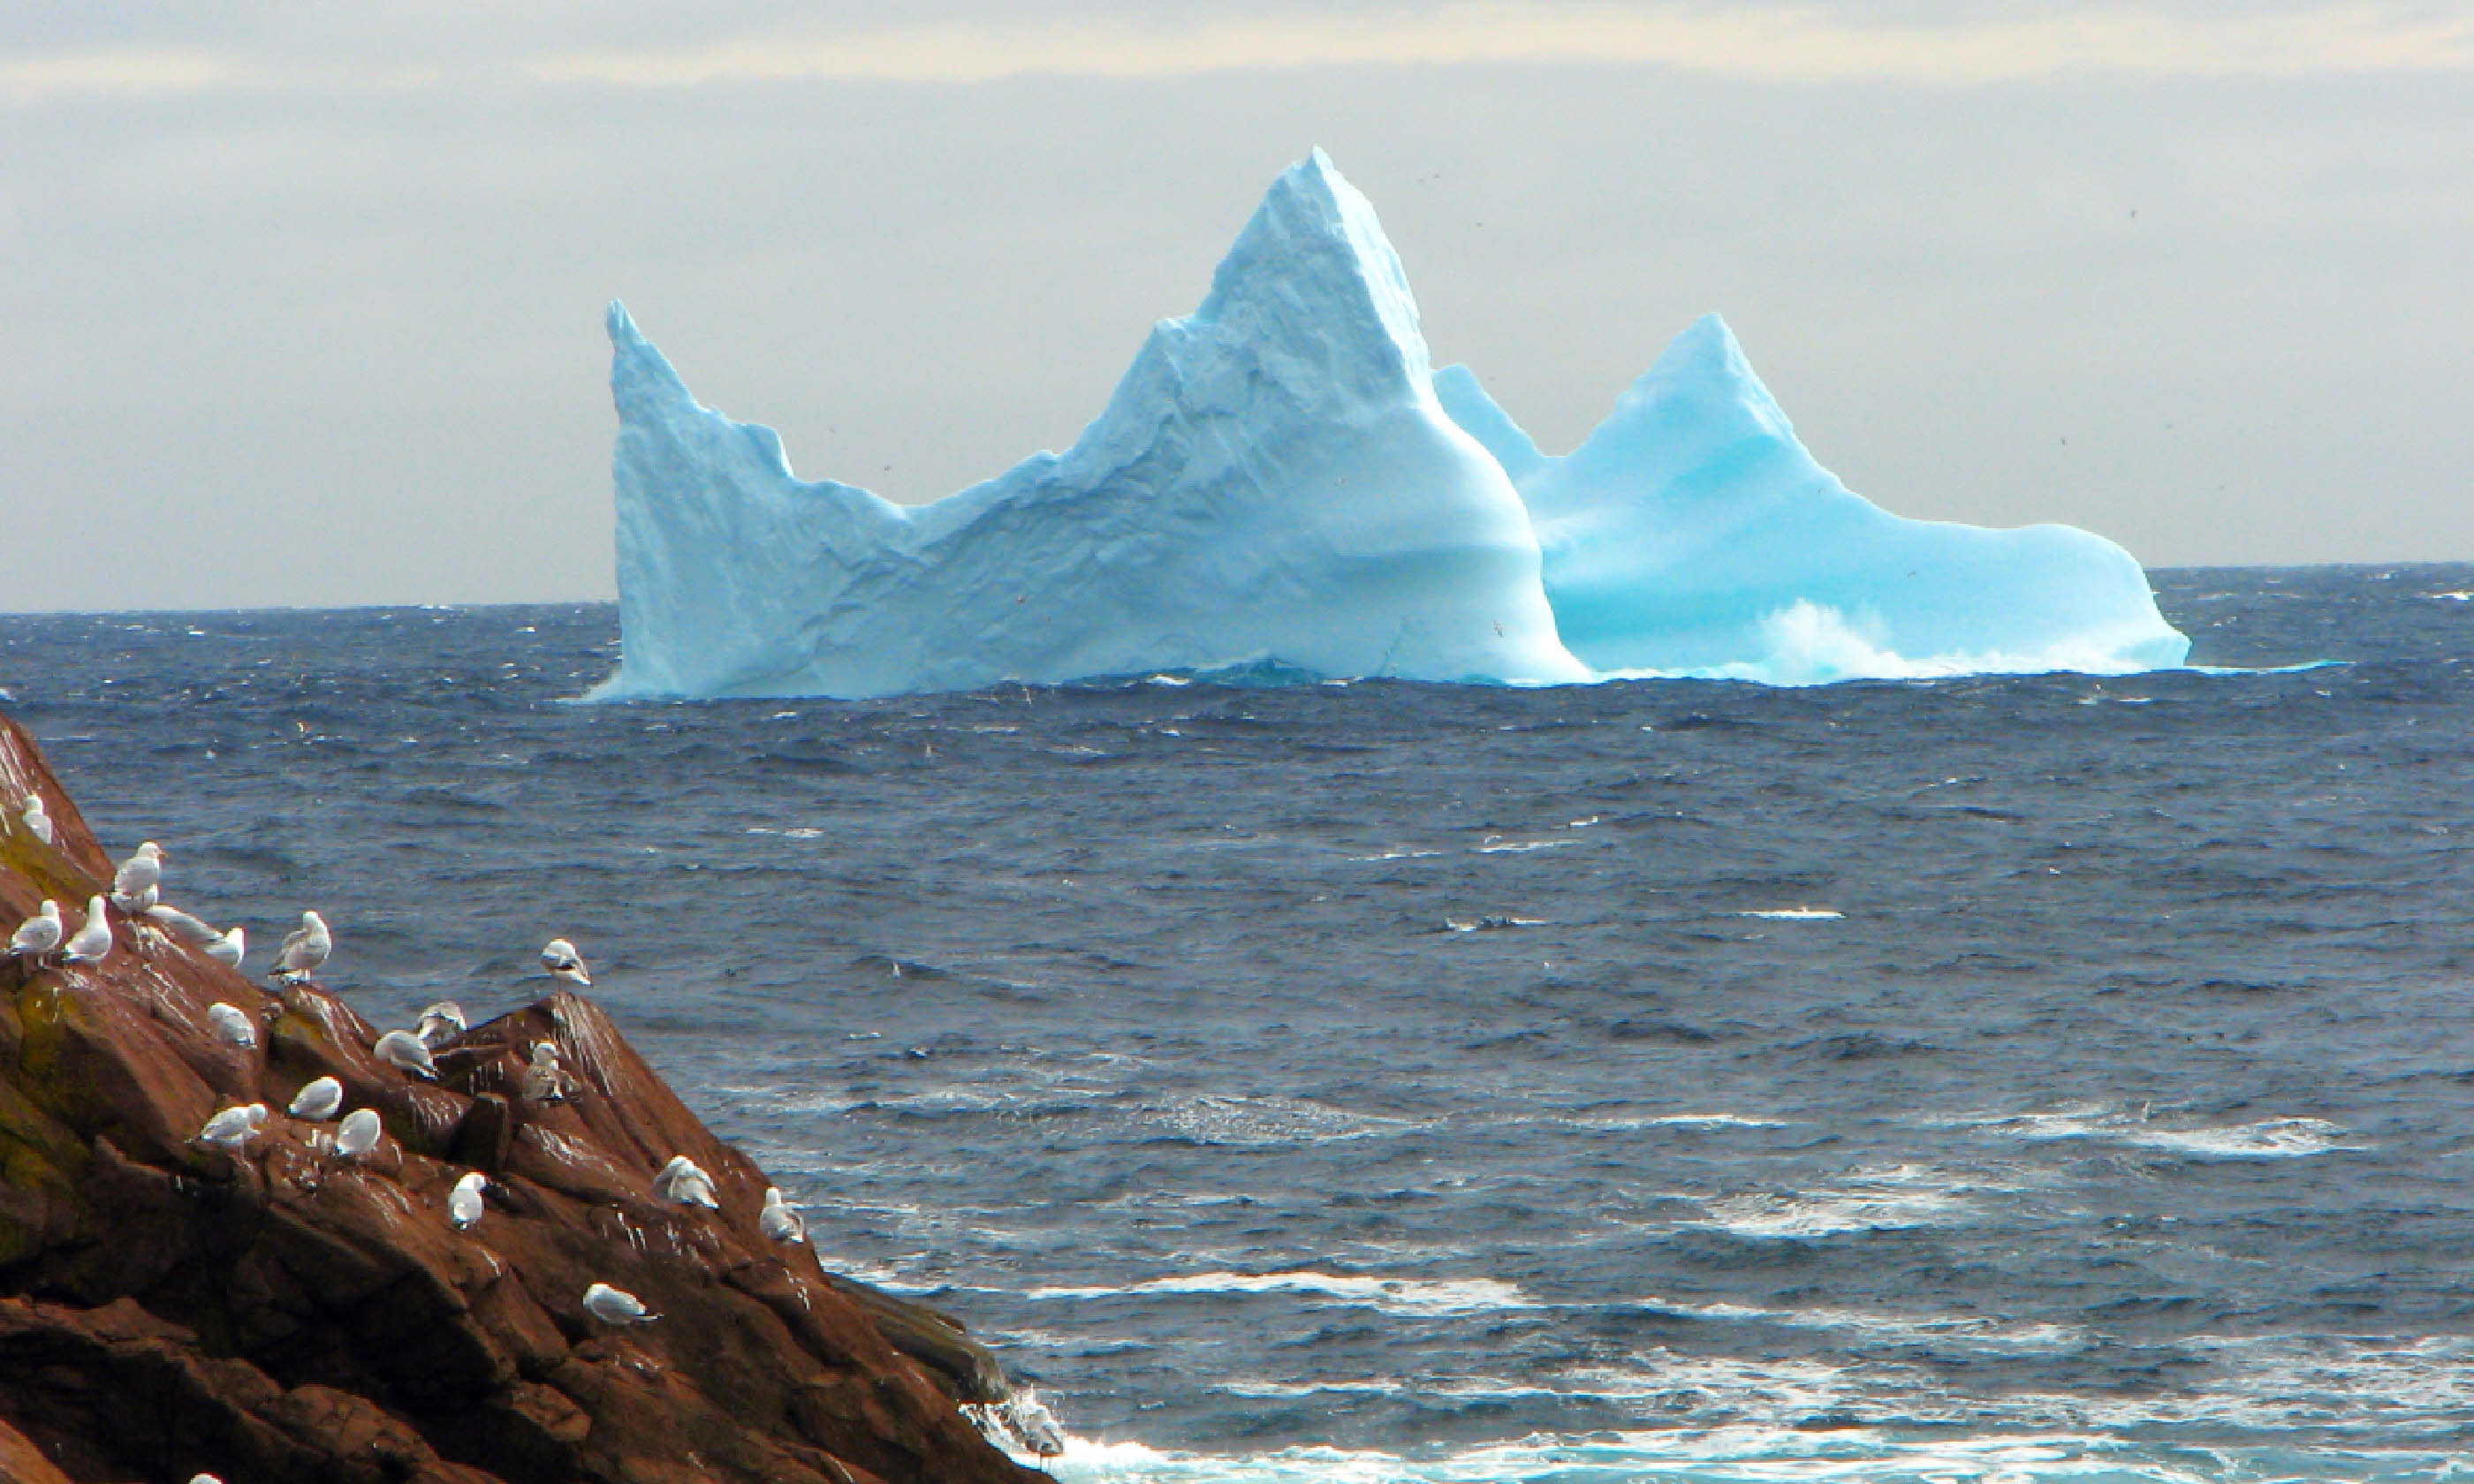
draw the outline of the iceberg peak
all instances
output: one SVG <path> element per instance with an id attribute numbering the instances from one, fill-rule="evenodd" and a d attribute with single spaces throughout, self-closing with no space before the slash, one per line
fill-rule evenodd
<path id="1" fill-rule="evenodd" d="M 1396 253 L 1384 234 L 1373 207 L 1318 149 L 1278 176 L 1218 266 L 1209 294 L 1190 321 L 1173 323 L 1215 325 L 1230 339 L 1268 347 L 1315 341 L 1323 354 L 1310 370 L 1361 396 L 1405 390 L 1425 396 L 1429 364 L 1415 299 Z"/>
<path id="2" fill-rule="evenodd" d="M 1565 645 L 1599 673 L 1715 674 L 1798 682 L 1867 674 L 2055 669 L 2131 670 L 2182 663 L 2189 642 L 2158 614 L 2143 570 L 2124 550 L 2096 535 L 2055 524 L 2002 531 L 1898 517 L 1853 492 L 1811 458 L 1723 320 L 1711 313 L 1683 331 L 1570 456 L 1540 459 L 1515 476 L 1540 540 L 1545 584 Z M 1483 430 L 1485 410 L 1510 420 L 1481 390 L 1443 397 L 1455 416 L 1484 400 L 1471 433 L 1495 447 L 1506 435 Z"/>
<path id="3" fill-rule="evenodd" d="M 1505 471 L 1437 403 L 1413 296 L 1370 205 L 1319 152 L 1280 175 L 1239 234 L 1196 314 L 1155 325 L 1100 416 L 1063 455 L 1036 455 L 994 479 L 910 510 L 852 486 L 794 480 L 771 431 L 697 407 L 664 358 L 613 307 L 613 386 L 621 422 L 615 457 L 623 660 L 596 696 L 821 694 L 847 697 L 1271 663 L 1324 675 L 1564 682 L 1587 674 L 1557 638 L 1528 516 Z"/>

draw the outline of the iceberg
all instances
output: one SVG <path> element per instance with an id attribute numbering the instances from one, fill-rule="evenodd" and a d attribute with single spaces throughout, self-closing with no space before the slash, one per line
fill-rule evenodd
<path id="1" fill-rule="evenodd" d="M 2181 664 L 2189 642 L 2162 619 L 2141 565 L 2119 545 L 2058 523 L 2001 530 L 1900 517 L 1854 493 L 1811 458 L 1720 316 L 1710 314 L 1683 332 L 1572 454 L 1546 457 L 1464 366 L 1444 367 L 1435 377 L 1441 402 L 1496 459 L 1519 488 L 1541 545 L 1545 586 L 1564 645 L 1597 673 L 1724 676 L 1789 683 L 1838 678 L 2057 670 L 2122 672 Z"/>
<path id="2" fill-rule="evenodd" d="M 1811 461 L 1714 316 L 1686 331 L 1580 449 L 1545 457 L 1464 367 L 1434 371 L 1405 275 L 1370 205 L 1319 150 L 1281 175 L 1240 233 L 1195 314 L 1156 324 L 1099 417 L 1063 454 L 1042 451 L 994 478 L 926 505 L 904 508 L 854 485 L 795 478 L 777 434 L 704 408 L 618 302 L 609 307 L 621 659 L 592 698 L 875 696 L 1144 674 L 1255 668 L 1326 676 L 1545 684 L 1643 673 L 1728 675 L 1781 682 L 1970 669 L 2128 669 L 2178 662 L 2187 645 L 2158 616 L 2139 564 L 2102 539 L 2054 525 L 2005 533 L 1898 518 L 1847 491 Z"/>
<path id="3" fill-rule="evenodd" d="M 995 478 L 924 506 L 903 508 L 853 485 L 796 480 L 775 433 L 705 410 L 618 304 L 608 311 L 620 430 L 615 457 L 622 662 L 595 696 L 873 696 L 1166 671 L 1276 664 L 1322 675 L 1545 682 L 1584 681 L 1588 672 L 1558 640 L 1527 511 L 1503 468 L 1442 409 L 1407 280 L 1369 204 L 1319 151 L 1282 175 L 1240 234 L 1196 314 L 1156 325 L 1101 415 L 1063 455 L 1040 452 Z"/>

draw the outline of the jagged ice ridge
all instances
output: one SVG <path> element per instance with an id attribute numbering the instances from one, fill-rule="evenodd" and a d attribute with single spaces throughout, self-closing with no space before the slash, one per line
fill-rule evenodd
<path id="1" fill-rule="evenodd" d="M 1275 666 L 1323 676 L 1548 683 L 1643 674 L 1718 675 L 1789 684 L 1857 676 L 2067 669 L 2118 672 L 2181 663 L 2188 642 L 2159 616 L 2138 562 L 2104 539 L 2056 524 L 2001 531 L 1896 517 L 1852 492 L 1811 460 L 1715 315 L 1687 329 L 1572 455 L 1544 457 L 1464 367 L 1433 371 L 1404 274 L 1367 200 L 1318 151 L 1278 178 L 1223 262 L 1196 313 L 1156 325 L 1101 415 L 1062 455 L 1042 451 L 995 478 L 926 505 L 903 508 L 854 485 L 795 479 L 775 433 L 706 410 L 618 303 L 610 307 L 622 664 L 594 698 L 824 695 L 852 698 L 1157 672 Z"/>

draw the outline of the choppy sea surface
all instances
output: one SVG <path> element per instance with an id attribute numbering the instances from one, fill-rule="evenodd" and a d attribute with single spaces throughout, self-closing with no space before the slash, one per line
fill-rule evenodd
<path id="1" fill-rule="evenodd" d="M 330 981 L 383 1025 L 449 995 L 479 1017 L 530 999 L 539 944 L 567 935 L 594 961 L 599 996 L 705 1118 L 777 1174 L 829 1264 L 954 1311 L 999 1347 L 1073 1439 L 1055 1472 L 1077 1482 L 2424 1479 L 2474 1475 L 2474 953 L 2468 950 L 2474 836 L 2474 566 L 2160 572 L 2162 603 L 2218 672 L 1856 683 L 1794 690 L 1687 681 L 1526 691 L 1387 682 L 1252 688 L 1160 679 L 861 703 L 569 705 L 613 664 L 611 607 L 0 617 L 0 682 L 111 848 L 164 842 L 168 898 L 268 946 L 303 906 L 335 925 Z"/>

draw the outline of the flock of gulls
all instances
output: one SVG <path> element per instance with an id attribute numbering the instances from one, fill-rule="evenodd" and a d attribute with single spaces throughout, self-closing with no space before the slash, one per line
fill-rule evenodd
<path id="1" fill-rule="evenodd" d="M 75 931 L 69 930 L 57 901 L 46 898 L 10 940 L 10 956 L 38 965 L 99 965 L 112 954 L 115 937 L 106 908 L 161 928 L 170 938 L 237 970 L 247 952 L 241 926 L 222 931 L 160 899 L 167 852 L 150 840 L 116 866 L 110 894 L 91 897 Z M 345 1110 L 345 1088 L 334 1076 L 322 1076 L 303 1086 L 285 1109 L 288 1117 L 319 1125 L 338 1121 L 330 1141 L 334 1157 L 349 1163 L 376 1149 L 383 1132 L 375 1109 Z M 447 999 L 424 1009 L 415 1028 L 385 1031 L 371 1047 L 375 1058 L 414 1078 L 438 1081 L 434 1052 L 468 1029 L 464 1012 Z M 334 937 L 320 914 L 311 909 L 279 947 L 268 975 L 278 985 L 308 984 L 333 952 Z M 194 1141 L 238 1158 L 272 1114 L 267 1104 L 255 1103 L 222 1110 L 208 1119 Z M 719 1210 L 713 1177 L 686 1155 L 677 1155 L 662 1168 L 654 1184 L 660 1198 L 680 1205 Z M 562 1066 L 556 1043 L 544 1040 L 530 1047 L 522 1096 L 540 1103 L 565 1102 L 578 1086 Z M 615 1326 L 647 1324 L 662 1318 L 631 1293 L 597 1281 L 582 1294 L 582 1307 L 596 1321 Z M 449 1193 L 445 1219 L 460 1233 L 483 1220 L 488 1179 L 478 1170 L 462 1175 Z M 767 1188 L 758 1221 L 764 1237 L 794 1245 L 806 1241 L 804 1222 L 777 1188 Z M 258 1045 L 258 1024 L 249 1011 L 221 1001 L 206 1010 L 215 1034 L 242 1049 Z M 559 937 L 543 946 L 540 962 L 552 978 L 591 987 L 590 969 L 573 943 Z M 39 795 L 33 795 L 18 817 L 28 829 L 48 845 L 55 829 Z M 190 1484 L 222 1484 L 213 1474 L 199 1474 Z"/>

